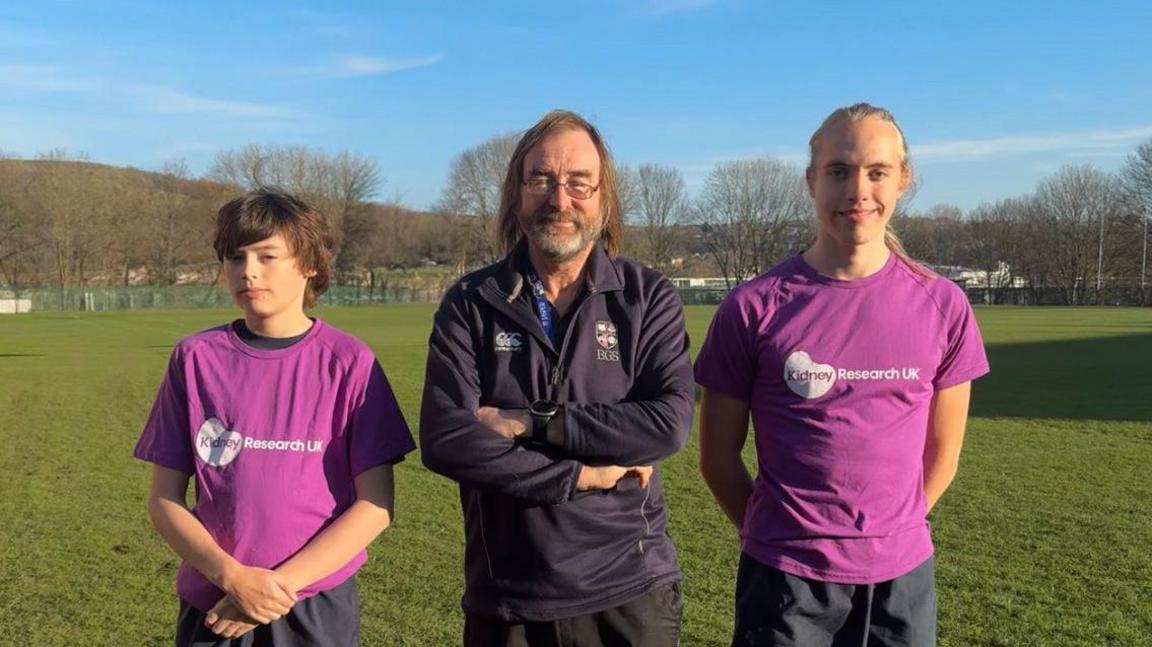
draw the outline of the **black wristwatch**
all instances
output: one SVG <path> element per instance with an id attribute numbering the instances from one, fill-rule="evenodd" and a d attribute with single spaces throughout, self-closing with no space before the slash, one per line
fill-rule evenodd
<path id="1" fill-rule="evenodd" d="M 534 442 L 543 443 L 547 443 L 547 429 L 549 424 L 552 419 L 558 412 L 560 408 L 559 404 L 550 400 L 536 400 L 529 405 L 528 409 L 532 422 L 531 438 Z"/>

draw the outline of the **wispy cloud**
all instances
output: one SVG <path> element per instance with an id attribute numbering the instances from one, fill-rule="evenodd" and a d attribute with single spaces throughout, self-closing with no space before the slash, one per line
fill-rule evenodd
<path id="1" fill-rule="evenodd" d="M 1066 157 L 1078 159 L 1091 158 L 1099 158 L 1103 159 L 1127 157 L 1133 153 L 1133 150 L 1124 149 L 1122 150 L 1086 151 L 1075 151 L 1066 153 Z"/>
<path id="2" fill-rule="evenodd" d="M 319 78 L 346 78 L 363 77 L 383 75 L 433 65 L 439 63 L 443 57 L 438 55 L 424 57 L 410 58 L 399 58 L 356 56 L 348 56 L 329 63 L 299 68 L 298 72 L 305 76 Z"/>
<path id="3" fill-rule="evenodd" d="M 263 103 L 218 99 L 198 96 L 162 87 L 137 85 L 130 88 L 132 93 L 142 102 L 142 107 L 147 111 L 164 114 L 205 114 L 238 117 L 277 118 L 291 118 L 300 116 L 293 111 L 279 106 Z"/>
<path id="4" fill-rule="evenodd" d="M 1152 136 L 1152 125 L 1138 128 L 1104 131 L 1055 133 L 1012 137 L 960 140 L 949 140 L 912 145 L 913 156 L 919 159 L 950 160 L 975 159 L 1003 155 L 1042 152 L 1091 152 L 1098 153 L 1133 144 Z"/>
<path id="5" fill-rule="evenodd" d="M 0 63 L 0 89 L 18 90 L 43 93 L 57 93 L 98 94 L 108 96 L 122 96 L 128 98 L 133 108 L 160 114 L 207 114 L 231 117 L 266 118 L 289 118 L 300 117 L 296 112 L 283 107 L 264 103 L 220 99 L 199 96 L 163 86 L 129 84 L 97 78 L 84 78 L 69 73 L 61 68 L 51 65 L 16 63 Z"/>
<path id="6" fill-rule="evenodd" d="M 68 76 L 55 66 L 32 64 L 0 63 L 0 87 L 49 92 L 71 92 L 95 89 L 99 84 L 94 80 Z"/>
<path id="7" fill-rule="evenodd" d="M 643 12 L 649 15 L 664 15 L 696 11 L 704 9 L 720 3 L 721 0 L 647 0 L 643 7 Z"/>

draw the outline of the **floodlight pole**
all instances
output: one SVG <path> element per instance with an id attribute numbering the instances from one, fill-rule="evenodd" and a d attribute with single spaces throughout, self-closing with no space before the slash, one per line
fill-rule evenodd
<path id="1" fill-rule="evenodd" d="M 1097 273 L 1096 289 L 1097 291 L 1097 304 L 1102 304 L 1102 296 L 1101 292 L 1102 286 L 1102 268 L 1104 233 L 1105 214 L 1102 210 L 1100 218 Z"/>
<path id="2" fill-rule="evenodd" d="M 1144 232 L 1142 257 L 1141 276 L 1141 282 L 1140 280 L 1141 289 L 1140 302 L 1142 306 L 1146 305 L 1146 281 L 1147 267 L 1148 245 L 1148 227 L 1149 215 L 1142 211 L 1143 228 Z"/>

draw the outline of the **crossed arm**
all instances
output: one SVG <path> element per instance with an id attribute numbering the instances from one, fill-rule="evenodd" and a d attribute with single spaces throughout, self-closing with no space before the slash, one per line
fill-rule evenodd
<path id="1" fill-rule="evenodd" d="M 598 489 L 611 489 L 624 477 L 635 476 L 643 488 L 647 486 L 653 471 L 652 465 L 630 466 L 609 465 L 605 466 L 592 466 L 581 463 L 577 474 L 576 491 L 583 491 Z M 516 409 L 501 409 L 483 405 L 476 411 L 477 420 L 490 431 L 506 439 L 513 440 L 525 434 L 531 429 L 532 423 L 528 410 Z"/>
<path id="2" fill-rule="evenodd" d="M 477 354 L 480 343 L 473 335 L 484 326 L 480 315 L 472 311 L 459 295 L 449 294 L 438 311 L 430 341 L 420 428 L 422 460 L 430 469 L 462 483 L 538 503 L 559 504 L 569 499 L 574 491 L 612 488 L 624 476 L 636 475 L 645 485 L 652 471 L 651 463 L 679 449 L 687 439 L 692 413 L 692 380 L 681 311 L 663 304 L 645 330 L 653 337 L 647 346 L 657 349 L 643 372 L 647 379 L 635 400 L 612 405 L 566 403 L 564 411 L 568 423 L 563 442 L 553 445 L 554 452 L 540 452 L 515 441 L 532 426 L 525 409 L 501 409 L 482 402 Z M 665 299 L 677 299 L 674 290 L 669 287 Z"/>
<path id="3" fill-rule="evenodd" d="M 337 570 L 373 541 L 393 521 L 394 493 L 392 466 L 385 464 L 368 469 L 355 478 L 357 500 L 331 524 L 291 557 L 273 570 L 242 564 L 218 546 L 204 526 L 187 507 L 185 497 L 189 474 L 154 464 L 148 507 L 154 526 L 168 544 L 184 561 L 227 594 L 207 615 L 206 622 L 217 634 L 230 638 L 242 635 L 259 623 L 271 622 L 287 613 L 296 602 L 299 590 Z"/>

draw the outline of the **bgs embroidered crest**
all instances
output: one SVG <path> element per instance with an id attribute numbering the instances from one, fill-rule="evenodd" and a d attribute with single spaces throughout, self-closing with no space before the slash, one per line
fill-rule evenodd
<path id="1" fill-rule="evenodd" d="M 615 325 L 610 321 L 596 321 L 596 339 L 600 347 L 605 350 L 613 350 L 618 344 L 617 330 Z"/>

